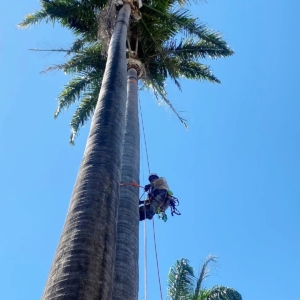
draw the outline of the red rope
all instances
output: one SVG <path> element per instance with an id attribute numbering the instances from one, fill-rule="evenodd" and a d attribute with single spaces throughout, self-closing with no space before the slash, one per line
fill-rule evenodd
<path id="1" fill-rule="evenodd" d="M 158 279 L 159 283 L 160 291 L 161 300 L 163 300 L 162 290 L 160 276 L 160 272 L 159 268 L 158 257 L 156 243 L 155 227 L 154 224 L 154 217 L 153 219 L 153 227 L 154 243 L 155 247 L 156 261 L 158 275 Z"/>

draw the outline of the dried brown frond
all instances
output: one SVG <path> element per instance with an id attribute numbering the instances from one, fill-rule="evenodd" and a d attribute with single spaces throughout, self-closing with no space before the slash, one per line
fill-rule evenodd
<path id="1" fill-rule="evenodd" d="M 101 11 L 98 16 L 98 35 L 97 37 L 100 41 L 103 46 L 102 50 L 104 55 L 107 54 L 109 45 L 116 19 L 117 13 L 116 8 L 116 4 L 114 0 L 110 0 L 107 8 L 101 10 Z"/>

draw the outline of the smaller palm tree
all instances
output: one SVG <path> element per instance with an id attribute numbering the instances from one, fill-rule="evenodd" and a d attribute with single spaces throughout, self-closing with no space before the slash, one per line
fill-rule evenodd
<path id="1" fill-rule="evenodd" d="M 214 286 L 209 289 L 201 287 L 204 279 L 208 277 L 209 269 L 208 267 L 210 263 L 216 263 L 216 256 L 209 255 L 205 260 L 202 266 L 199 277 L 195 276 L 194 271 L 190 264 L 188 260 L 183 258 L 176 261 L 174 265 L 170 269 L 168 277 L 168 299 L 173 300 L 242 300 L 242 296 L 236 291 L 234 289 L 222 286 Z"/>

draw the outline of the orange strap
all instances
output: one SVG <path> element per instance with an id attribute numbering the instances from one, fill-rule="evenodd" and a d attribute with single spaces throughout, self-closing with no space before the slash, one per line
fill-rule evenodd
<path id="1" fill-rule="evenodd" d="M 137 85 L 137 81 L 136 80 L 128 79 L 128 82 L 136 83 Z"/>
<path id="2" fill-rule="evenodd" d="M 139 185 L 135 182 L 131 182 L 127 183 L 121 183 L 120 186 L 133 186 L 137 187 L 145 189 L 144 188 L 144 187 Z"/>

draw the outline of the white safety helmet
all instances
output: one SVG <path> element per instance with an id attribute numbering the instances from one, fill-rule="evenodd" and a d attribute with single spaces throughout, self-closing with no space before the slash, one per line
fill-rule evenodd
<path id="1" fill-rule="evenodd" d="M 155 173 L 151 173 L 148 178 L 150 180 L 148 181 L 154 180 L 159 178 L 159 176 Z"/>

